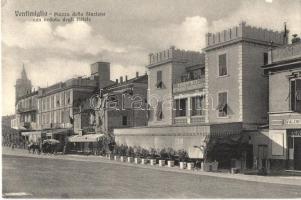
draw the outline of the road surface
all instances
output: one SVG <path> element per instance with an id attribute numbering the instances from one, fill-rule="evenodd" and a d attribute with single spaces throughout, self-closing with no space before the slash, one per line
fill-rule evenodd
<path id="1" fill-rule="evenodd" d="M 121 165 L 106 163 L 98 163 L 86 161 L 75 161 L 24 157 L 7 155 L 3 155 L 3 193 L 6 197 L 35 198 L 292 198 L 301 197 L 301 187 L 299 186 L 263 183 L 221 178 L 217 177 L 195 175 L 161 171 Z"/>

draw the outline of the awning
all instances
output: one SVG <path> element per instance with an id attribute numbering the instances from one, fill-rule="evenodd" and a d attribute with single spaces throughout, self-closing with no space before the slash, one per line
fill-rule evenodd
<path id="1" fill-rule="evenodd" d="M 68 133 L 71 129 L 52 129 L 54 130 L 49 130 L 46 134 L 46 136 L 50 136 L 60 134 L 64 134 Z"/>
<path id="2" fill-rule="evenodd" d="M 30 131 L 28 132 L 21 132 L 22 137 L 23 136 L 36 135 L 41 135 L 41 131 Z"/>
<path id="3" fill-rule="evenodd" d="M 88 134 L 86 135 L 80 136 L 78 135 L 72 136 L 68 138 L 68 142 L 95 142 L 99 141 L 100 138 L 104 136 L 104 134 Z"/>

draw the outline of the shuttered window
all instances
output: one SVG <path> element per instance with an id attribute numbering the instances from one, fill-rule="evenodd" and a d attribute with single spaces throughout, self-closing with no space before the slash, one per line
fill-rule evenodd
<path id="1" fill-rule="evenodd" d="M 227 92 L 221 92 L 223 93 L 219 93 L 218 96 L 218 105 L 217 109 L 219 113 L 218 114 L 219 117 L 223 117 L 227 116 L 228 113 L 227 102 L 228 104 L 227 99 Z"/>
<path id="2" fill-rule="evenodd" d="M 219 66 L 219 76 L 224 76 L 228 74 L 227 69 L 227 65 L 226 54 L 221 54 L 223 55 L 219 55 L 219 60 L 218 58 Z"/>
<path id="3" fill-rule="evenodd" d="M 301 79 L 296 79 L 291 81 L 290 82 L 290 94 L 291 110 L 297 112 L 301 112 Z"/>
<path id="4" fill-rule="evenodd" d="M 157 119 L 158 121 L 162 120 L 163 116 L 162 109 L 162 103 L 160 100 L 157 105 L 156 112 Z"/>
<path id="5" fill-rule="evenodd" d="M 127 116 L 122 116 L 122 125 L 126 126 L 127 124 Z"/>
<path id="6" fill-rule="evenodd" d="M 162 88 L 163 87 L 162 76 L 162 71 L 157 71 L 157 78 L 156 87 L 158 88 Z"/>

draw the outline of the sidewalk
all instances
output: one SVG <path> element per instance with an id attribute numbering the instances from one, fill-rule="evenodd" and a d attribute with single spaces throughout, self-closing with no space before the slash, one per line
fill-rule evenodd
<path id="1" fill-rule="evenodd" d="M 56 159 L 67 160 L 80 161 L 97 162 L 122 165 L 126 166 L 143 168 L 148 169 L 164 171 L 169 172 L 181 173 L 198 175 L 203 176 L 211 176 L 216 177 L 233 179 L 240 180 L 257 182 L 268 183 L 282 184 L 291 185 L 296 185 L 301 186 L 301 176 L 261 176 L 255 175 L 233 174 L 221 172 L 205 172 L 198 170 L 183 170 L 176 167 L 170 168 L 166 166 L 164 167 L 145 165 L 110 160 L 104 157 L 100 156 L 88 155 L 90 156 L 80 155 L 46 155 L 28 154 L 27 150 L 21 149 L 16 149 L 12 150 L 11 148 L 6 147 L 2 147 L 2 155 L 12 155 L 16 156 L 29 157 L 49 159 Z"/>

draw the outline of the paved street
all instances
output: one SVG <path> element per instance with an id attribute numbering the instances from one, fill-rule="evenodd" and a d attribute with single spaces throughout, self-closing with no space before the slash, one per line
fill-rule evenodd
<path id="1" fill-rule="evenodd" d="M 278 198 L 301 197 L 301 186 L 260 183 L 238 180 L 207 176 L 198 176 L 191 174 L 185 174 L 147 169 L 128 166 L 106 163 L 100 163 L 85 161 L 80 161 L 49 159 L 24 157 L 8 155 L 3 155 L 3 194 L 12 193 L 23 195 L 22 198 L 109 198 L 218 198 Z"/>

